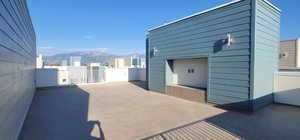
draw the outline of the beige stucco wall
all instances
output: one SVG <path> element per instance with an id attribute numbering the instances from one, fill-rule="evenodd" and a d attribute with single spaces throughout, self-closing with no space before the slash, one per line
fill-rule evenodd
<path id="1" fill-rule="evenodd" d="M 297 64 L 297 40 L 295 39 L 293 40 L 287 40 L 281 41 L 280 48 L 280 53 L 279 55 L 283 53 L 287 54 L 288 55 L 284 57 L 280 57 L 279 66 L 281 69 L 286 68 L 296 68 Z"/>

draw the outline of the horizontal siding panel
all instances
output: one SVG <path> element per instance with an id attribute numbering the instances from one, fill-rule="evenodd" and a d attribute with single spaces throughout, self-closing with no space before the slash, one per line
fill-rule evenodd
<path id="1" fill-rule="evenodd" d="M 247 56 L 241 55 L 243 56 L 236 56 L 222 57 L 214 57 L 210 58 L 210 61 L 213 62 L 244 62 L 244 61 L 248 62 L 250 61 L 250 57 L 246 55 Z"/>
<path id="2" fill-rule="evenodd" d="M 226 24 L 227 26 L 229 25 L 233 22 L 231 21 L 240 20 L 236 23 L 241 24 L 245 22 L 245 21 L 250 20 L 250 11 L 245 11 L 238 14 L 232 16 L 226 17 L 225 16 L 221 18 L 215 20 L 211 22 L 207 22 L 195 24 L 190 27 L 188 27 L 180 29 L 175 29 L 164 34 L 163 36 L 174 36 L 178 37 L 183 36 L 190 33 L 191 35 L 196 34 L 198 34 L 202 32 L 204 32 L 198 29 L 205 28 L 213 29 L 214 26 L 221 24 Z M 162 38 L 159 36 L 153 36 L 152 41 L 160 41 L 165 39 L 167 38 Z"/>
<path id="3" fill-rule="evenodd" d="M 257 29 L 257 35 L 258 33 L 257 37 L 264 38 L 262 39 L 268 40 L 275 43 L 279 45 L 278 42 L 279 44 L 278 39 L 279 37 L 274 36 L 271 34 L 269 33 L 271 32 L 266 32 L 259 29 Z"/>
<path id="4" fill-rule="evenodd" d="M 261 9 L 257 9 L 257 16 L 264 17 L 266 17 L 266 21 L 267 20 L 271 22 L 274 22 L 275 25 L 277 25 L 281 22 L 280 21 L 278 17 L 274 17 L 274 15 L 273 14 L 269 14 L 265 11 L 264 11 Z M 277 28 L 279 27 L 278 25 Z"/>
<path id="5" fill-rule="evenodd" d="M 217 73 L 213 73 L 215 74 L 211 74 L 210 77 L 213 78 L 225 79 L 238 80 L 249 80 L 249 75 L 247 74 L 229 74 L 221 73 L 223 74 Z"/>
<path id="6" fill-rule="evenodd" d="M 21 29 L 22 29 L 24 37 L 25 38 L 27 39 L 25 40 L 31 41 L 30 34 L 28 34 L 28 30 L 26 29 L 24 21 L 22 19 L 25 17 L 22 17 L 18 11 L 20 10 L 17 6 L 16 8 L 16 3 L 14 1 L 4 0 L 3 0 L 4 4 L 5 4 L 9 11 L 16 21 L 20 28 Z"/>
<path id="7" fill-rule="evenodd" d="M 274 42 L 263 38 L 256 38 L 256 43 L 266 45 L 264 46 L 268 46 L 272 48 L 272 47 L 275 48 L 280 49 L 278 48 L 279 46 L 279 41 Z M 256 35 L 259 36 L 261 35 Z"/>
<path id="8" fill-rule="evenodd" d="M 12 63 L 3 61 L 0 60 L 2 66 L 6 66 L 4 67 L 0 67 L 0 77 L 3 76 L 14 73 L 18 67 L 19 66 Z M 1 82 L 0 84 L 1 86 Z"/>
<path id="9" fill-rule="evenodd" d="M 0 16 L 0 29 L 4 31 L 6 33 L 10 35 L 8 36 L 10 36 L 16 40 L 16 42 L 20 43 L 23 46 L 27 47 L 28 50 L 28 46 L 27 44 L 25 45 L 26 44 L 19 39 L 21 39 L 12 27 L 12 25 L 11 27 L 7 21 L 5 21 L 7 20 L 2 17 L 4 16 Z"/>
<path id="10" fill-rule="evenodd" d="M 234 50 L 219 52 L 212 55 L 214 56 L 235 56 L 246 55 L 250 55 L 250 50 L 248 49 L 242 49 L 238 50 Z"/>
<path id="11" fill-rule="evenodd" d="M 230 85 L 235 86 L 250 87 L 249 82 L 249 80 L 238 80 L 222 79 L 214 78 L 210 78 L 210 82 L 212 83 L 221 84 L 225 84 L 223 83 Z"/>
<path id="12" fill-rule="evenodd" d="M 243 108 L 247 108 L 251 105 L 247 104 L 248 103 L 248 99 L 246 98 L 235 98 L 228 96 L 224 96 L 212 95 L 210 96 L 209 97 L 208 102 L 213 103 L 219 104 L 222 105 L 232 105 L 237 104 L 236 106 Z M 240 106 L 243 105 L 245 106 Z"/>
<path id="13" fill-rule="evenodd" d="M 209 32 L 217 31 L 218 30 L 220 32 L 216 34 L 220 34 L 224 33 L 227 34 L 229 30 L 230 33 L 232 30 L 233 32 L 237 31 L 250 29 L 250 24 L 245 22 L 240 24 L 240 23 L 224 25 L 223 24 L 218 26 L 214 26 L 213 28 L 205 28 L 199 29 L 199 33 L 202 33 L 204 35 L 209 34 Z M 151 46 L 154 45 L 163 45 L 179 42 L 187 41 L 192 40 L 199 39 L 199 38 L 196 34 L 196 36 L 189 35 L 187 36 L 178 38 L 174 38 L 170 40 L 172 41 L 166 41 L 162 42 L 150 40 Z M 225 29 L 227 28 L 231 28 L 230 30 Z"/>
<path id="14" fill-rule="evenodd" d="M 29 14 L 27 8 L 25 0 L 1 0 L 0 5 L 0 78 L 0 124 L 6 127 L 0 127 L 0 139 L 7 140 L 16 139 L 22 123 L 31 103 L 31 100 L 35 91 L 35 62 L 36 56 L 35 35 Z"/>
<path id="15" fill-rule="evenodd" d="M 253 87 L 253 91 L 252 95 L 254 99 L 267 96 L 273 92 L 273 85 L 274 81 L 273 80 L 274 72 L 278 70 L 278 60 L 280 36 L 280 16 L 279 12 L 274 9 L 266 3 L 260 0 L 258 0 L 256 10 L 256 18 L 255 41 L 254 56 L 254 60 L 255 66 L 253 71 L 255 72 L 254 76 Z M 258 102 L 254 102 L 254 108 L 261 106 Z M 272 101 L 265 101 L 264 105 L 265 104 L 272 103 Z"/>
<path id="16" fill-rule="evenodd" d="M 165 66 L 163 65 L 150 65 L 153 67 L 149 68 L 153 71 L 160 71 L 158 70 L 163 71 L 160 69 L 163 69 L 161 68 Z"/>
<path id="17" fill-rule="evenodd" d="M 184 46 L 186 46 L 190 48 L 203 47 L 212 47 L 215 45 L 216 41 L 216 40 L 220 40 L 226 38 L 224 35 L 226 32 L 225 32 L 221 34 L 209 35 L 209 33 L 202 37 L 197 37 L 197 39 L 193 39 L 186 41 Z M 247 38 L 250 34 L 249 30 L 244 30 L 246 31 L 232 32 L 230 33 L 239 41 L 232 45 L 238 44 L 242 41 L 248 41 Z M 183 46 L 182 44 L 184 41 L 182 43 L 180 42 L 176 44 L 169 44 L 161 45 L 163 46 L 159 49 L 168 50 L 172 50 L 176 49 L 176 50 L 180 49 L 184 49 L 181 47 Z M 199 42 L 193 43 L 197 40 L 197 41 L 200 40 L 203 42 Z M 249 44 L 246 45 L 249 46 Z M 153 46 L 155 46 L 154 44 Z"/>
<path id="18" fill-rule="evenodd" d="M 7 74 L 5 75 L 1 75 L 0 78 L 1 79 L 0 82 L 1 85 L 0 90 L 0 95 L 3 100 L 4 101 L 8 101 L 10 100 L 6 100 L 3 98 L 7 97 L 7 98 L 13 94 L 10 94 L 10 92 L 6 92 L 12 89 L 15 84 L 13 83 L 17 82 L 15 80 L 11 80 L 12 78 L 16 78 L 11 75 L 13 74 Z M 0 103 L 1 104 L 0 106 L 1 108 L 3 104 L 3 107 L 5 107 L 5 103 Z"/>
<path id="19" fill-rule="evenodd" d="M 152 30 L 151 33 L 155 36 L 167 32 L 174 29 L 175 28 L 184 28 L 188 26 L 192 26 L 194 24 L 199 22 L 200 21 L 205 22 L 203 21 L 208 22 L 208 21 L 224 17 L 227 14 L 231 15 L 239 13 L 236 8 L 242 7 L 245 6 L 249 6 L 249 0 L 246 0 L 246 1 L 222 8 L 223 9 L 219 9 L 212 11 L 209 12 L 211 13 L 202 14 L 204 15 L 195 16 L 192 18 L 186 19 L 181 21 L 174 24 L 171 24 L 167 26 L 159 28 L 160 29 Z M 150 37 L 152 37 L 151 35 Z"/>
<path id="20" fill-rule="evenodd" d="M 240 25 L 236 26 L 233 28 L 227 28 L 221 29 L 217 31 L 208 32 L 203 34 L 198 34 L 195 36 L 187 36 L 179 38 L 175 38 L 173 39 L 177 41 L 161 42 L 156 42 L 152 41 L 151 44 L 152 48 L 154 46 L 160 45 L 162 50 L 162 48 L 168 48 L 168 46 L 174 47 L 175 46 L 181 43 L 186 43 L 188 42 L 190 44 L 195 43 L 199 44 L 200 43 L 215 43 L 217 39 L 218 40 L 227 38 L 226 34 L 229 33 L 233 36 L 238 39 L 247 36 L 249 36 L 250 32 L 250 28 L 249 24 L 246 25 Z M 201 42 L 198 41 L 201 40 Z"/>
<path id="21" fill-rule="evenodd" d="M 214 94 L 214 95 L 219 96 L 224 96 L 234 98 L 248 99 L 249 97 L 248 95 L 243 93 L 235 92 L 230 91 L 211 88 L 211 92 L 215 93 Z"/>
<path id="22" fill-rule="evenodd" d="M 236 67 L 244 68 L 248 68 L 250 64 L 249 62 L 211 62 L 210 65 L 210 67 L 231 67 L 238 68 Z"/>
<path id="23" fill-rule="evenodd" d="M 256 49 L 258 50 L 256 51 L 261 51 L 266 54 L 271 54 L 271 56 L 274 56 L 274 53 L 278 53 L 278 50 L 275 48 L 271 48 L 271 47 L 264 44 L 260 44 L 256 43 L 259 45 L 256 45 L 260 47 Z M 269 53 L 266 53 L 267 52 Z"/>
<path id="24" fill-rule="evenodd" d="M 282 13 L 273 7 L 269 6 L 270 5 L 265 2 L 266 1 L 261 0 L 258 0 L 257 4 L 258 2 L 258 5 L 262 6 L 271 13 L 273 13 L 278 17 L 280 17 L 280 13 Z"/>
<path id="25" fill-rule="evenodd" d="M 26 31 L 22 24 L 22 20 L 21 22 L 20 17 L 18 17 L 18 15 L 15 11 L 18 9 L 15 9 L 12 7 L 13 3 L 7 0 L 3 0 L 2 3 L 6 10 L 9 14 L 10 15 L 5 16 L 7 20 L 7 18 L 12 18 L 12 19 L 14 23 L 10 23 L 12 24 L 16 24 L 17 28 L 16 30 L 19 30 L 21 34 L 22 37 L 26 39 L 23 39 L 32 44 L 33 45 L 34 44 L 30 42 L 32 42 L 29 37 L 31 35 L 26 34 Z"/>
<path id="26" fill-rule="evenodd" d="M 206 47 L 208 48 L 191 49 L 180 50 L 176 51 L 177 50 L 169 51 L 163 51 L 163 50 L 161 51 L 164 55 L 168 57 L 168 56 L 181 55 L 189 54 L 191 55 L 195 54 L 204 53 L 213 52 L 213 48 L 211 47 Z"/>
<path id="27" fill-rule="evenodd" d="M 264 12 L 274 16 L 275 17 L 279 20 L 280 20 L 280 11 L 276 10 L 272 7 L 271 7 L 264 1 L 258 0 L 257 5 L 257 9 L 260 9 L 264 11 Z"/>
<path id="28" fill-rule="evenodd" d="M 216 46 L 216 42 L 224 38 L 224 37 L 219 36 L 221 37 L 215 37 L 214 40 L 206 42 L 200 39 L 195 41 L 196 40 L 192 40 L 187 42 L 178 43 L 177 45 L 168 45 L 168 48 L 157 48 L 161 51 L 168 50 L 170 51 L 180 49 L 178 50 L 185 49 L 193 49 L 198 47 L 196 46 L 203 47 L 223 47 L 223 50 L 234 50 L 238 49 L 249 48 L 250 46 L 250 36 L 240 37 L 235 38 L 237 39 L 235 43 L 230 46 L 231 47 Z M 157 54 L 160 55 L 160 52 Z M 166 47 L 167 45 L 163 46 Z"/>
<path id="29" fill-rule="evenodd" d="M 256 23 L 257 27 L 255 27 L 261 31 L 266 32 L 264 33 L 269 33 L 269 34 L 274 36 L 277 37 L 280 35 L 277 33 L 281 32 L 278 30 L 278 31 L 272 28 L 266 27 L 269 25 L 263 25 L 263 23 L 258 22 Z"/>
<path id="30" fill-rule="evenodd" d="M 249 100 L 250 74 L 250 60 L 251 10 L 250 0 L 245 0 L 204 14 L 187 19 L 150 31 L 148 36 L 149 38 L 149 49 L 156 48 L 160 51 L 155 56 L 150 58 L 150 69 L 150 89 L 153 90 L 165 91 L 165 79 L 170 77 L 170 74 L 165 75 L 166 66 L 165 65 L 166 60 L 197 58 L 209 58 L 209 74 L 210 76 L 208 81 L 210 85 L 208 88 L 209 94 L 208 98 L 213 97 L 221 97 L 222 94 L 226 101 L 229 97 L 233 102 L 239 100 Z M 220 42 L 227 38 L 228 32 L 235 38 L 235 42 L 230 47 L 226 47 L 226 43 L 222 44 Z M 215 103 L 223 103 L 222 98 Z"/>
<path id="31" fill-rule="evenodd" d="M 164 72 L 164 71 L 157 70 L 153 71 L 155 70 L 151 71 L 151 74 L 153 74 L 153 76 L 159 76 L 165 73 Z M 157 67 L 157 69 L 158 69 L 158 68 Z"/>
<path id="32" fill-rule="evenodd" d="M 149 80 L 151 81 L 155 80 L 157 82 L 150 83 L 153 84 L 155 87 L 155 85 L 159 85 L 159 87 L 163 87 L 164 82 L 164 78 L 162 78 L 158 76 L 154 76 L 151 78 L 154 78 Z"/>
<path id="33" fill-rule="evenodd" d="M 249 87 L 245 87 L 232 85 L 224 83 L 223 84 L 215 83 L 211 83 L 211 84 L 210 88 L 213 89 L 215 89 L 227 91 L 236 92 L 237 94 L 238 95 L 247 95 L 249 92 Z M 237 96 L 239 97 L 241 96 L 239 96 Z"/>
<path id="34" fill-rule="evenodd" d="M 207 58 L 208 57 L 207 53 L 198 53 L 200 54 L 196 53 L 198 54 L 188 55 L 189 54 L 184 55 L 170 56 L 169 55 L 166 59 L 170 60 L 179 59 L 194 59 L 203 58 Z"/>
<path id="35" fill-rule="evenodd" d="M 165 61 L 152 61 L 150 64 L 154 66 L 163 66 L 165 64 L 163 62 Z"/>
<path id="36" fill-rule="evenodd" d="M 20 45 L 15 42 L 9 35 L 8 37 L 8 34 L 4 32 L 0 29 L 0 44 L 3 46 L 9 46 L 11 47 L 9 48 L 14 50 L 28 55 L 28 51 L 27 53 L 21 46 L 20 48 Z"/>
<path id="37" fill-rule="evenodd" d="M 268 29 L 277 33 L 280 32 L 280 29 L 277 28 L 280 28 L 280 23 L 279 23 L 272 21 L 264 19 L 266 18 L 266 17 L 262 15 L 257 15 L 257 23 L 260 23 L 260 25 L 264 25 L 264 27 L 268 28 Z"/>
<path id="38" fill-rule="evenodd" d="M 234 74 L 249 74 L 250 71 L 249 68 L 237 68 L 229 66 L 228 66 L 224 68 L 220 67 L 211 68 L 210 71 L 212 73 L 219 73 Z"/>
<path id="39" fill-rule="evenodd" d="M 21 64 L 22 60 L 21 58 L 26 57 L 21 53 L 17 52 L 14 50 L 12 50 L 3 46 L 0 43 L 0 56 L 1 54 L 0 61 L 1 61 L 14 63 L 19 60 Z"/>
<path id="40" fill-rule="evenodd" d="M 7 46 L 7 43 L 13 44 L 10 46 L 13 46 L 12 49 L 22 51 L 23 54 L 23 52 L 26 53 L 28 55 L 32 54 L 34 52 L 32 52 L 29 50 L 28 50 L 20 44 L 8 34 L 0 29 L 0 34 L 2 38 L 1 38 L 2 40 L 1 41 L 2 45 Z"/>

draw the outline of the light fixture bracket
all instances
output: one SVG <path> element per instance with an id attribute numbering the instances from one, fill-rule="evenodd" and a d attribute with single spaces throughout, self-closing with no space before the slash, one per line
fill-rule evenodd
<path id="1" fill-rule="evenodd" d="M 227 47 L 230 47 L 235 41 L 234 37 L 230 34 L 228 32 L 227 37 Z"/>

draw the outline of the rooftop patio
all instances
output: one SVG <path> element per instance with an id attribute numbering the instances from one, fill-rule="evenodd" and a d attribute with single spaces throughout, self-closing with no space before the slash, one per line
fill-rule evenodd
<path id="1" fill-rule="evenodd" d="M 144 89 L 144 83 L 138 82 L 131 83 L 125 82 L 116 82 L 118 83 L 95 84 L 67 87 L 40 89 L 37 91 L 20 136 L 18 140 L 119 140 L 170 140 L 219 139 L 278 139 L 296 139 L 300 137 L 300 108 L 290 106 L 275 104 L 269 106 L 254 113 L 250 113 L 230 111 L 204 104 L 188 101 L 158 93 L 148 91 Z"/>

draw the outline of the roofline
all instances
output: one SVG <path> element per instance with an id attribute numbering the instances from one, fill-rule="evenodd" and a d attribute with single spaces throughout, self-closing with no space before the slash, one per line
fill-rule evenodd
<path id="1" fill-rule="evenodd" d="M 300 40 L 300 38 L 296 38 L 294 39 L 290 39 L 284 40 L 280 40 L 280 42 L 293 41 Z"/>
<path id="2" fill-rule="evenodd" d="M 275 9 L 279 11 L 280 13 L 281 11 L 281 9 L 274 5 L 272 3 L 267 0 L 262 0 L 265 2 Z"/>
<path id="3" fill-rule="evenodd" d="M 221 8 L 225 7 L 229 5 L 243 1 L 244 0 L 234 0 L 234 1 L 223 4 L 219 6 L 208 9 L 201 12 L 196 13 L 192 15 L 181 18 L 167 23 L 165 23 L 159 26 L 155 27 L 149 29 L 148 31 L 151 31 L 165 26 L 176 23 L 183 20 L 191 18 L 195 16 L 201 15 L 208 12 Z M 262 0 L 264 1 L 269 5 L 280 12 L 282 11 L 277 7 L 271 3 L 267 0 Z"/>

